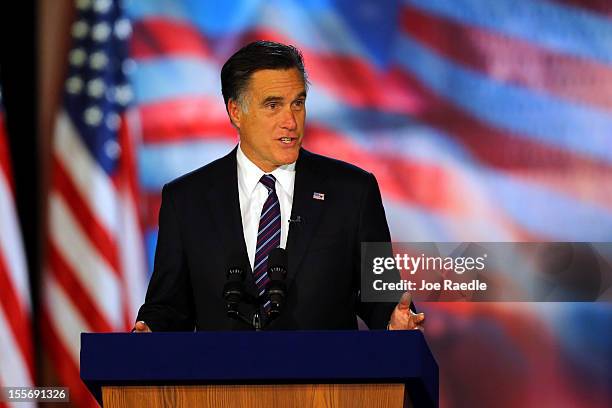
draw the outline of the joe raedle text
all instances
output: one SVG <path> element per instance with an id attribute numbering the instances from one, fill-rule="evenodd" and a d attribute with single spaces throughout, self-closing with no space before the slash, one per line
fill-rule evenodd
<path id="1" fill-rule="evenodd" d="M 429 282 L 425 280 L 415 281 L 403 279 L 398 282 L 385 282 L 379 279 L 373 281 L 373 289 L 377 291 L 437 291 L 441 290 L 450 291 L 487 291 L 487 283 L 476 279 L 466 282 L 456 282 L 449 279 L 445 279 L 440 282 Z"/>

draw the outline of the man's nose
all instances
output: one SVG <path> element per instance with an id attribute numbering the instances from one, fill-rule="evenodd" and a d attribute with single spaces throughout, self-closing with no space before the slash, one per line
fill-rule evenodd
<path id="1" fill-rule="evenodd" d="M 297 129 L 297 122 L 295 116 L 295 112 L 289 107 L 288 109 L 284 110 L 282 119 L 281 126 L 284 129 L 290 130 L 292 131 Z"/>

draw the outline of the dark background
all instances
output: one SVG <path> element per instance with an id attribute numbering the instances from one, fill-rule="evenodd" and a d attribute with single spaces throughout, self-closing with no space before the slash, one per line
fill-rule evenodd
<path id="1" fill-rule="evenodd" d="M 37 19 L 36 0 L 22 0 L 16 2 L 10 1 L 0 2 L 0 33 L 2 40 L 2 46 L 0 54 L 0 83 L 2 87 L 2 101 L 5 112 L 5 122 L 12 162 L 13 175 L 16 192 L 16 202 L 25 248 L 30 276 L 34 315 L 38 309 L 38 288 L 41 257 L 40 232 L 40 179 L 39 140 L 37 126 Z M 40 351 L 38 329 L 35 323 L 33 327 L 35 335 L 35 350 Z"/>

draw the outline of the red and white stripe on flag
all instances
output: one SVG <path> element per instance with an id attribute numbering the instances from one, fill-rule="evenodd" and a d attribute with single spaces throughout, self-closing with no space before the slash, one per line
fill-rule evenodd
<path id="1" fill-rule="evenodd" d="M 146 282 L 146 264 L 138 207 L 138 192 L 133 142 L 127 124 L 130 90 L 126 75 L 127 37 L 130 32 L 129 23 L 121 14 L 119 1 L 77 2 L 77 16 L 72 30 L 73 40 L 62 108 L 58 114 L 52 142 L 50 183 L 47 212 L 46 259 L 42 282 L 42 328 L 45 347 L 63 385 L 70 387 L 71 399 L 77 406 L 95 406 L 95 402 L 79 378 L 80 333 L 85 332 L 115 332 L 131 330 L 139 305 L 143 301 Z"/>
<path id="2" fill-rule="evenodd" d="M 0 387 L 15 386 L 32 386 L 34 382 L 34 355 L 32 341 L 31 318 L 31 303 L 28 273 L 19 225 L 14 200 L 14 192 L 7 138 L 5 133 L 3 113 L 0 107 Z M 27 406 L 23 403 L 11 405 L 0 401 L 0 407 L 7 406 Z"/>

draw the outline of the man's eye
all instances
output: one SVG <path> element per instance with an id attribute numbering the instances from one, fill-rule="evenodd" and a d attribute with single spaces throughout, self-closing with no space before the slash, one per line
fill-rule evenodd
<path id="1" fill-rule="evenodd" d="M 270 109 L 274 109 L 278 107 L 278 104 L 274 102 L 270 103 L 266 106 Z"/>
<path id="2" fill-rule="evenodd" d="M 304 100 L 298 100 L 294 102 L 294 106 L 300 108 L 304 106 L 305 102 Z"/>

